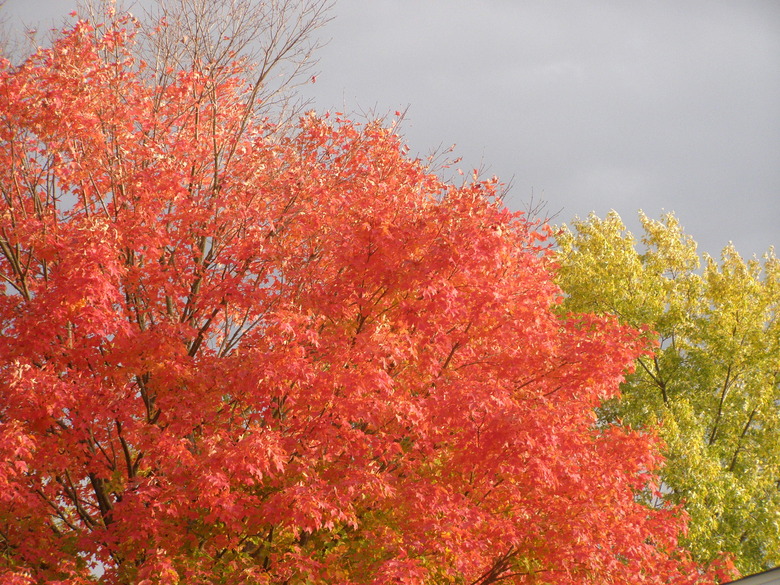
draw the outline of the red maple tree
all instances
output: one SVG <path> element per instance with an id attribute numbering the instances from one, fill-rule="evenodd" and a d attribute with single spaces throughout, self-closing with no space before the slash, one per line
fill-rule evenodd
<path id="1" fill-rule="evenodd" d="M 636 494 L 653 489 L 652 471 L 659 463 L 654 437 L 618 427 L 596 428 L 593 407 L 616 393 L 621 376 L 644 344 L 639 334 L 605 318 L 556 316 L 560 292 L 552 283 L 545 228 L 503 207 L 492 181 L 455 186 L 444 183 L 407 155 L 397 135 L 383 126 L 308 116 L 288 135 L 251 115 L 252 91 L 243 62 L 212 72 L 207 66 L 174 71 L 174 83 L 155 84 L 133 52 L 131 20 L 121 17 L 99 30 L 82 21 L 16 68 L 4 61 L 0 75 L 0 274 L 6 291 L 0 297 L 0 578 L 5 583 L 340 583 L 347 584 L 420 583 L 710 583 L 675 544 L 685 520 L 677 510 L 648 508 Z"/>

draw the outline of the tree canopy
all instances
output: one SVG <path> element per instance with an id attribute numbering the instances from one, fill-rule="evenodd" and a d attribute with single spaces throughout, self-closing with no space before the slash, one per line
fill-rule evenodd
<path id="1" fill-rule="evenodd" d="M 565 309 L 616 315 L 622 322 L 636 327 L 649 326 L 657 348 L 652 355 L 638 357 L 636 370 L 622 386 L 622 399 L 611 401 L 600 410 L 602 423 L 622 422 L 636 428 L 655 428 L 659 422 L 667 460 L 661 474 L 664 486 L 662 502 L 684 503 L 691 519 L 686 543 L 699 561 L 710 562 L 721 551 L 732 553 L 739 569 L 748 575 L 780 564 L 780 370 L 780 263 L 771 250 L 761 259 L 743 260 L 731 244 L 724 248 L 720 261 L 706 255 L 701 260 L 693 240 L 685 235 L 674 215 L 665 215 L 660 222 L 640 214 L 644 233 L 639 242 L 627 230 L 614 211 L 603 220 L 593 215 L 566 228 L 558 235 L 560 270 L 558 280 L 566 294 Z"/>
<path id="2" fill-rule="evenodd" d="M 447 185 L 412 158 L 391 128 L 310 115 L 285 134 L 254 110 L 256 94 L 245 60 L 197 63 L 165 71 L 163 84 L 133 52 L 134 21 L 121 16 L 99 28 L 83 20 L 16 67 L 4 61 L 0 70 L 0 254 L 0 336 L 0 576 L 4 583 L 472 583 L 712 583 L 677 544 L 686 516 L 675 506 L 646 507 L 639 496 L 657 493 L 653 472 L 661 461 L 652 431 L 597 425 L 593 408 L 617 394 L 625 370 L 642 351 L 642 334 L 606 316 L 560 317 L 547 229 L 502 206 L 494 181 Z"/>

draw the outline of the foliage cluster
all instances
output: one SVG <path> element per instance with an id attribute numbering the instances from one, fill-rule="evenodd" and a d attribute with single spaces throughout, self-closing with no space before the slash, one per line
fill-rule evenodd
<path id="1" fill-rule="evenodd" d="M 628 231 L 614 211 L 603 220 L 593 215 L 564 229 L 558 237 L 560 269 L 557 279 L 566 293 L 565 309 L 616 315 L 626 324 L 652 327 L 657 348 L 651 356 L 638 357 L 636 370 L 622 386 L 623 399 L 606 404 L 600 411 L 602 423 L 621 422 L 636 428 L 661 428 L 667 461 L 661 475 L 665 487 L 663 501 L 684 504 L 691 518 L 687 544 L 701 562 L 711 562 L 722 550 L 731 553 L 742 573 L 756 573 L 780 564 L 780 320 L 780 262 L 771 250 L 761 259 L 743 260 L 731 244 L 723 250 L 720 261 L 704 255 L 703 266 L 694 241 L 684 233 L 674 215 L 666 215 L 660 222 L 639 214 L 644 231 L 640 245 Z"/>
<path id="2" fill-rule="evenodd" d="M 346 583 L 712 583 L 676 544 L 686 520 L 677 507 L 648 508 L 635 494 L 657 494 L 652 473 L 660 461 L 653 433 L 597 424 L 593 408 L 616 395 L 625 370 L 642 351 L 642 335 L 607 316 L 560 317 L 546 229 L 508 211 L 496 196 L 494 181 L 448 186 L 411 158 L 391 129 L 308 116 L 285 134 L 254 113 L 257 93 L 243 60 L 191 64 L 153 76 L 133 52 L 133 21 L 120 16 L 100 29 L 82 21 L 18 66 L 0 66 L 0 273 L 5 289 L 0 299 L 0 574 L 3 583 Z"/>

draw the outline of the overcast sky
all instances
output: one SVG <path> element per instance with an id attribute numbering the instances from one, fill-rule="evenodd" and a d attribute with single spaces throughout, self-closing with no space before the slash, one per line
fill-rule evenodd
<path id="1" fill-rule="evenodd" d="M 513 185 L 506 203 L 514 209 L 523 209 L 531 198 L 546 201 L 559 222 L 616 209 L 633 228 L 638 208 L 657 219 L 663 211 L 674 211 L 702 249 L 716 255 L 730 239 L 744 256 L 763 253 L 770 245 L 780 245 L 780 4 L 777 0 L 580 0 L 576 1 L 510 0 L 336 0 L 332 21 L 320 33 L 329 43 L 321 50 L 316 83 L 304 88 L 317 110 L 387 113 L 408 109 L 402 131 L 413 153 L 425 155 L 438 147 L 454 145 L 464 171 L 479 167 Z M 73 9 L 68 0 L 6 0 L 6 10 L 15 18 L 53 18 Z"/>

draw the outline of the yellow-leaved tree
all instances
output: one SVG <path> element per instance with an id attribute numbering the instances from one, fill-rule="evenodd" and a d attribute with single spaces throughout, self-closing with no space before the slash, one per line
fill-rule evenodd
<path id="1" fill-rule="evenodd" d="M 686 543 L 698 561 L 709 562 L 721 551 L 730 552 L 743 575 L 780 565 L 780 322 L 780 262 L 771 250 L 761 259 L 743 260 L 731 244 L 723 249 L 720 260 L 697 253 L 695 241 L 683 231 L 675 215 L 667 214 L 658 222 L 639 212 L 644 233 L 638 241 L 626 228 L 617 213 L 611 212 L 604 220 L 593 215 L 562 228 L 558 236 L 560 270 L 559 283 L 566 296 L 565 311 L 611 314 L 636 327 L 647 326 L 655 350 L 637 361 L 636 371 L 624 382 L 622 398 L 604 404 L 599 411 L 602 425 L 618 421 L 640 428 L 659 426 L 668 461 L 662 473 L 664 501 L 651 504 L 683 503 L 692 520 Z"/>

